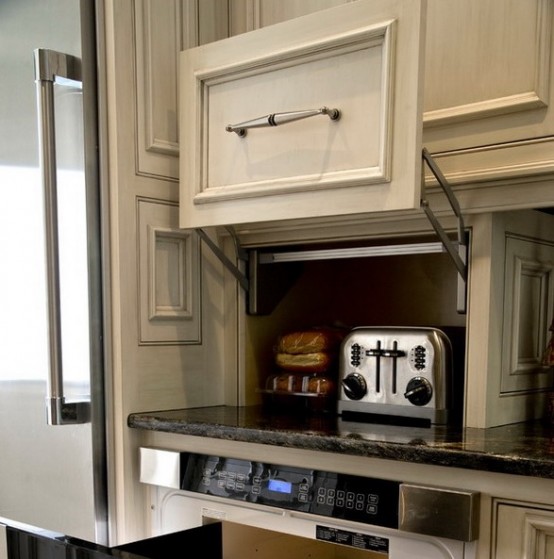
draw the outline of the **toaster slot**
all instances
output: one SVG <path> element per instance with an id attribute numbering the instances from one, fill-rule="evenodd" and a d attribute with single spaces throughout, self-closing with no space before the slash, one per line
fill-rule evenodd
<path id="1" fill-rule="evenodd" d="M 370 349 L 366 351 L 366 355 L 375 357 L 376 361 L 375 362 L 375 390 L 378 394 L 380 392 L 381 378 L 381 369 L 380 365 L 381 365 L 380 359 L 382 354 L 381 345 L 381 340 L 377 341 L 377 345 L 376 349 Z"/>

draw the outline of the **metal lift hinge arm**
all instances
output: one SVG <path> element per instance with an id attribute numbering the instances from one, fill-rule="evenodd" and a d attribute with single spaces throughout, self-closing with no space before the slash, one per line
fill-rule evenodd
<path id="1" fill-rule="evenodd" d="M 423 160 L 429 167 L 445 194 L 455 215 L 458 219 L 458 248 L 454 245 L 431 209 L 427 200 L 423 194 L 421 200 L 421 206 L 427 217 L 454 263 L 457 269 L 459 275 L 458 288 L 458 312 L 462 313 L 466 313 L 467 299 L 468 259 L 468 237 L 460 207 L 452 189 L 441 171 L 426 148 L 423 148 L 422 154 Z M 422 167 L 422 192 L 425 193 L 425 179 Z"/>
<path id="2" fill-rule="evenodd" d="M 249 281 L 245 274 L 241 271 L 237 265 L 231 261 L 223 251 L 208 235 L 202 228 L 196 228 L 195 230 L 200 237 L 209 247 L 220 261 L 233 275 L 239 282 L 242 288 L 248 293 L 249 289 Z M 229 228 L 227 228 L 234 240 L 236 253 L 239 260 L 248 260 L 248 253 L 241 248 L 234 232 Z"/>

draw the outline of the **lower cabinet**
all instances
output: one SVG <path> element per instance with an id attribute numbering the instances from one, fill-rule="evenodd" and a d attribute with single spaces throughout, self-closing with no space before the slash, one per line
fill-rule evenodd
<path id="1" fill-rule="evenodd" d="M 495 519 L 494 524 L 495 534 L 493 551 L 490 557 L 496 559 L 554 559 L 554 508 L 545 508 L 531 504 L 505 501 L 498 500 L 494 509 Z"/>

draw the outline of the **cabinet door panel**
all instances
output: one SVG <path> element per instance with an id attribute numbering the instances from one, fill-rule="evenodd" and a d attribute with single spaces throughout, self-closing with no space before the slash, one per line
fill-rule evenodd
<path id="1" fill-rule="evenodd" d="M 554 246 L 545 241 L 540 242 L 506 235 L 506 246 L 503 345 L 502 378 L 501 389 L 502 393 L 550 389 L 552 378 L 550 369 L 542 366 L 542 358 L 549 339 L 550 312 L 554 298 Z"/>
<path id="2" fill-rule="evenodd" d="M 181 53 L 181 167 L 181 227 L 192 227 L 350 214 L 417 207 L 420 196 L 420 173 L 421 107 L 419 89 L 422 8 L 420 3 L 403 0 L 388 2 L 361 0 Z M 228 131 L 225 126 L 263 117 L 270 123 L 269 115 L 325 107 L 340 109 L 341 119 L 334 121 L 323 115 L 270 128 L 249 129 L 244 138 Z"/>
<path id="3" fill-rule="evenodd" d="M 537 508 L 530 506 L 502 503 L 497 506 L 495 527 L 496 531 L 495 545 L 492 556 L 496 559 L 522 559 L 526 558 L 543 559 L 554 559 L 554 512 L 550 509 Z"/>
<path id="4" fill-rule="evenodd" d="M 134 41 L 133 62 L 136 69 L 136 132 L 137 173 L 172 180 L 178 179 L 179 160 L 178 127 L 178 55 L 181 50 L 225 37 L 227 33 L 227 4 L 222 0 L 168 0 L 161 2 L 150 0 L 137 0 L 134 4 Z"/>
<path id="5" fill-rule="evenodd" d="M 461 206 L 475 210 L 481 208 L 488 210 L 538 207 L 552 204 L 551 192 L 538 188 L 529 178 L 544 177 L 550 180 L 554 163 L 553 153 L 554 133 L 554 64 L 553 49 L 554 3 L 550 0 L 429 0 L 427 21 L 424 110 L 424 145 L 435 155 L 443 173 L 456 190 Z"/>

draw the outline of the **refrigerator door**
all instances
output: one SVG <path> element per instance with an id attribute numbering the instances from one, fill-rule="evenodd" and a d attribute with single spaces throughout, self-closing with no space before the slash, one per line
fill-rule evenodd
<path id="1" fill-rule="evenodd" d="M 0 522 L 16 521 L 98 543 L 107 544 L 107 524 L 105 478 L 105 436 L 103 408 L 101 306 L 98 163 L 96 157 L 94 28 L 95 3 L 86 0 L 80 4 L 74 0 L 1 0 L 0 5 L 0 64 L 3 78 L 0 83 L 0 251 L 4 267 L 0 279 Z M 33 52 L 38 48 L 69 54 L 78 62 L 82 80 L 52 80 L 52 143 L 45 147 L 39 137 L 39 127 L 44 133 L 44 99 L 37 98 Z M 44 194 L 44 176 L 49 173 L 54 182 Z M 66 410 L 80 410 L 73 419 L 67 416 Z M 71 407 L 74 400 L 92 402 Z M 45 235 L 45 225 L 50 221 L 50 229 Z"/>

